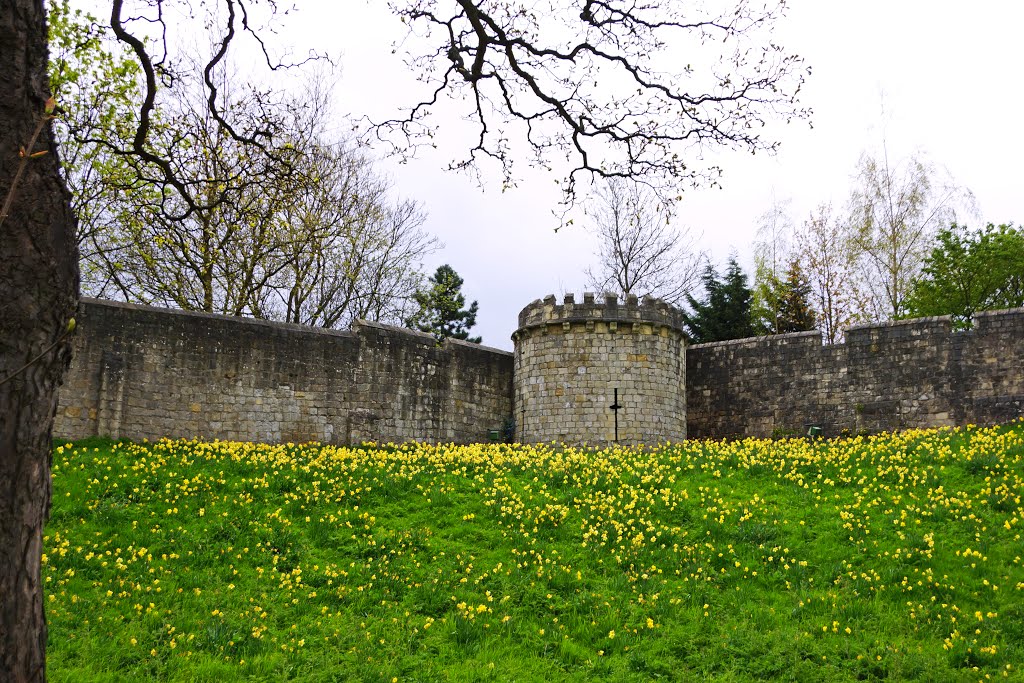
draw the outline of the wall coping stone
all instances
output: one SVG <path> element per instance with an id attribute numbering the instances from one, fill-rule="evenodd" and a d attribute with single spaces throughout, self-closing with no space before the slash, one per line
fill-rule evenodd
<path id="1" fill-rule="evenodd" d="M 1005 309 L 978 312 L 974 313 L 972 317 L 976 320 L 982 318 L 990 318 L 1004 316 L 1024 315 L 1024 307 Z"/>
<path id="2" fill-rule="evenodd" d="M 397 334 L 403 334 L 424 342 L 437 346 L 437 342 L 434 336 L 428 333 L 408 328 L 377 322 L 358 319 L 352 324 L 352 330 L 356 331 L 362 327 L 374 328 Z M 446 338 L 438 348 L 444 349 L 450 346 L 457 347 L 464 347 L 470 349 L 483 351 L 511 357 L 513 353 L 509 351 L 467 341 L 459 339 Z"/>
<path id="3" fill-rule="evenodd" d="M 341 337 L 350 337 L 354 336 L 352 331 L 307 326 L 299 324 L 214 313 L 192 311 L 116 301 L 86 297 L 80 297 L 80 303 L 99 308 L 103 308 L 144 311 L 165 315 L 225 321 L 237 324 L 323 335 Z"/>
<path id="4" fill-rule="evenodd" d="M 806 331 L 780 334 L 776 335 L 763 335 L 761 336 L 695 344 L 688 345 L 687 349 L 703 349 L 715 347 L 746 344 L 759 344 L 767 341 L 795 339 L 808 337 L 816 337 L 821 338 L 821 332 L 817 330 Z"/>
<path id="5" fill-rule="evenodd" d="M 942 315 L 898 320 L 881 323 L 871 323 L 850 326 L 844 330 L 847 332 L 875 329 L 883 329 L 907 326 L 921 325 L 935 323 L 952 323 L 952 316 L 948 315 Z"/>

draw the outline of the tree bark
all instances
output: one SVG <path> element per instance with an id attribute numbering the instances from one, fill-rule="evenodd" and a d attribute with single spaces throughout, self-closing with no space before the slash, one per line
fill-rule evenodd
<path id="1" fill-rule="evenodd" d="M 74 216 L 62 177 L 49 121 L 45 123 L 32 150 L 27 148 L 45 112 L 48 97 L 46 16 L 43 0 L 3 0 L 0 4 L 0 203 L 12 197 L 8 215 L 0 224 L 0 476 L 0 680 L 18 683 L 45 680 L 45 648 L 47 636 L 41 579 L 42 535 L 50 504 L 51 433 L 59 386 L 70 359 L 70 347 L 64 334 L 77 305 L 78 275 Z M 45 150 L 46 155 L 22 160 L 20 150 L 24 146 L 26 155 Z M 11 190 L 23 162 L 21 177 Z"/>

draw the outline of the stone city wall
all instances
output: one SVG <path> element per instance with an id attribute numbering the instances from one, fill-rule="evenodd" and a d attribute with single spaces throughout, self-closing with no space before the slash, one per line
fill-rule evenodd
<path id="1" fill-rule="evenodd" d="M 574 443 L 606 444 L 615 440 L 617 415 L 619 444 L 633 444 L 683 440 L 686 435 L 685 375 L 684 344 L 679 311 L 658 299 L 647 298 L 638 303 L 635 295 L 620 303 L 615 295 L 606 295 L 596 302 L 593 294 L 586 294 L 579 304 L 570 293 L 558 304 L 554 296 L 533 302 L 519 314 L 519 327 L 515 335 L 515 414 L 518 441 L 528 443 L 554 441 Z M 617 388 L 619 410 L 612 410 Z"/>
<path id="2" fill-rule="evenodd" d="M 876 326 L 854 327 L 847 331 L 843 345 L 823 346 L 818 331 L 689 346 L 687 350 L 687 402 L 689 437 L 762 436 L 790 432 L 806 433 L 808 424 L 820 425 L 826 435 L 851 432 L 1006 422 L 1024 415 L 1024 308 L 976 314 L 972 330 L 953 333 L 949 317 L 924 318 Z"/>
<path id="3" fill-rule="evenodd" d="M 72 365 L 62 389 L 54 433 L 60 439 L 99 435 L 125 438 L 194 437 L 282 442 L 319 441 L 342 444 L 366 441 L 484 441 L 512 415 L 520 441 L 612 442 L 618 411 L 620 443 L 644 443 L 691 438 L 805 433 L 807 425 L 821 425 L 825 434 L 1009 421 L 1024 416 L 1024 309 L 978 314 L 972 331 L 953 333 L 949 318 L 931 318 L 848 329 L 845 343 L 824 347 L 817 331 L 684 347 L 678 311 L 660 301 L 585 297 L 581 304 L 571 294 L 558 304 L 553 296 L 527 306 L 520 315 L 514 354 L 454 340 L 439 347 L 429 335 L 365 322 L 346 332 L 84 299 L 80 305 Z M 611 411 L 617 387 L 621 409 Z"/>
<path id="4" fill-rule="evenodd" d="M 79 438 L 96 435 L 133 439 L 171 437 L 288 442 L 318 441 L 341 444 L 396 441 L 466 442 L 487 441 L 488 430 L 499 429 L 511 414 L 513 354 L 451 339 L 439 347 L 430 335 L 363 321 L 347 332 L 310 328 L 302 326 L 85 299 L 81 300 L 72 364 L 60 393 L 54 432 L 56 438 Z"/>

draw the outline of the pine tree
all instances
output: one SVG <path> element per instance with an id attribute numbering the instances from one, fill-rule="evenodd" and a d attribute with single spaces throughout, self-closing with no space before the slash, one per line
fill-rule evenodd
<path id="1" fill-rule="evenodd" d="M 773 299 L 777 302 L 778 312 L 777 323 L 775 332 L 779 334 L 815 330 L 816 322 L 815 316 L 810 304 L 810 298 L 812 291 L 809 280 L 801 268 L 798 260 L 793 258 L 787 269 L 785 279 L 777 283 L 778 287 L 773 294 Z"/>
<path id="2" fill-rule="evenodd" d="M 469 329 L 475 325 L 478 308 L 477 302 L 473 301 L 468 309 L 464 308 L 467 300 L 460 290 L 464 281 L 451 266 L 446 264 L 439 267 L 429 280 L 430 288 L 415 293 L 414 298 L 420 309 L 406 321 L 408 327 L 432 334 L 440 342 L 447 338 L 465 340 L 472 343 L 481 343 L 481 337 L 469 337 Z"/>
<path id="3" fill-rule="evenodd" d="M 705 295 L 701 302 L 690 295 L 685 296 L 690 310 L 683 314 L 684 325 L 691 343 L 703 343 L 756 336 L 751 320 L 752 293 L 747 284 L 747 277 L 733 256 L 729 260 L 725 276 L 721 280 L 713 266 L 709 264 L 701 277 Z"/>

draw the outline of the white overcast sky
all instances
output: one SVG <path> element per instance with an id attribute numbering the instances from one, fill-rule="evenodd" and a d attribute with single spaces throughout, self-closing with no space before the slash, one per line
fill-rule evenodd
<path id="1" fill-rule="evenodd" d="M 773 128 L 783 147 L 776 156 L 729 153 L 715 159 L 724 167 L 723 189 L 690 190 L 678 208 L 678 221 L 701 235 L 700 243 L 720 265 L 734 249 L 747 267 L 758 218 L 777 200 L 791 199 L 791 213 L 801 222 L 819 202 L 846 203 L 857 159 L 864 150 L 878 150 L 884 134 L 891 159 L 920 150 L 974 193 L 982 216 L 972 222 L 1024 222 L 1024 51 L 1021 47 L 1024 3 L 1011 0 L 942 1 L 938 0 L 792 0 L 788 14 L 777 26 L 775 40 L 804 58 L 814 71 L 803 89 L 802 104 L 814 109 L 812 124 L 798 122 Z M 579 224 L 557 231 L 552 213 L 559 196 L 549 174 L 529 173 L 523 160 L 518 188 L 502 193 L 498 176 L 481 187 L 465 176 L 441 171 L 448 160 L 462 150 L 441 149 L 403 165 L 382 161 L 402 195 L 421 201 L 430 214 L 426 227 L 447 245 L 426 264 L 430 271 L 447 261 L 465 278 L 464 292 L 481 306 L 476 329 L 487 345 L 509 349 L 519 310 L 534 299 L 553 293 L 584 291 L 584 268 L 594 260 L 594 241 Z M 303 0 L 278 38 L 297 46 L 325 50 L 338 57 L 342 71 L 335 98 L 339 112 L 383 116 L 405 104 L 416 83 L 391 45 L 405 34 L 384 0 Z M 444 127 L 457 140 L 463 123 L 454 119 Z"/>

